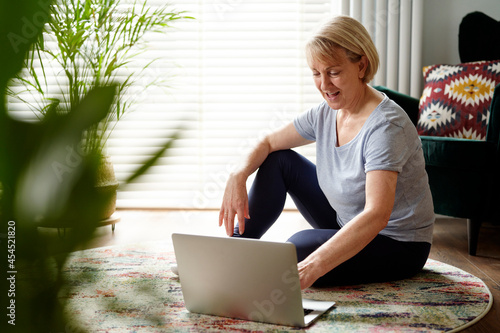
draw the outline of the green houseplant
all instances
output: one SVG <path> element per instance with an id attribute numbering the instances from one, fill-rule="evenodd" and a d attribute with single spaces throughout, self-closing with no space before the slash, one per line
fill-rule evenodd
<path id="1" fill-rule="evenodd" d="M 46 117 L 49 109 L 59 113 L 66 113 L 80 103 L 82 98 L 93 88 L 117 83 L 116 94 L 109 113 L 101 121 L 86 129 L 81 150 L 82 155 L 94 150 L 102 155 L 101 176 L 96 185 L 104 195 L 111 193 L 109 205 L 105 206 L 100 214 L 103 221 L 114 212 L 118 183 L 105 149 L 107 140 L 117 122 L 129 111 L 136 95 L 129 93 L 131 88 L 137 88 L 136 81 L 149 82 L 140 89 L 159 83 L 159 78 L 149 77 L 144 78 L 144 72 L 153 62 L 134 64 L 146 45 L 145 38 L 149 32 L 163 33 L 174 21 L 189 17 L 183 16 L 183 12 L 169 10 L 168 5 L 157 8 L 149 7 L 146 1 L 129 2 L 117 0 L 57 0 L 50 6 L 48 20 L 43 32 L 35 42 L 25 61 L 25 71 L 16 76 L 13 84 L 18 87 L 16 91 L 10 90 L 10 96 L 27 103 L 39 118 Z M 57 85 L 49 84 L 49 79 L 57 76 Z M 68 170 L 61 164 L 59 173 L 64 174 Z M 128 65 L 140 69 L 135 71 L 127 70 Z M 76 149 L 68 154 L 75 153 Z"/>
<path id="2" fill-rule="evenodd" d="M 84 144 L 85 151 L 96 149 L 103 152 L 107 138 L 117 121 L 125 115 L 134 101 L 134 97 L 127 93 L 135 85 L 153 61 L 145 64 L 139 64 L 139 71 L 132 71 L 125 68 L 137 61 L 137 56 L 143 52 L 146 44 L 145 35 L 152 32 L 165 33 L 174 21 L 191 17 L 183 16 L 183 12 L 169 10 L 168 5 L 158 8 L 148 7 L 147 0 L 130 2 L 123 0 L 57 0 L 50 7 L 50 17 L 42 34 L 35 43 L 25 62 L 26 71 L 16 77 L 15 83 L 25 88 L 25 92 L 31 95 L 33 102 L 28 102 L 29 106 L 38 114 L 43 116 L 49 108 L 55 105 L 62 113 L 78 104 L 83 96 L 94 87 L 118 83 L 115 101 L 112 106 L 112 110 L 105 119 L 88 131 Z M 58 84 L 51 87 L 57 90 L 51 90 L 46 78 L 58 75 Z M 159 78 L 147 77 L 148 85 L 159 84 Z M 23 99 L 23 94 L 11 93 L 14 98 Z"/>
<path id="3" fill-rule="evenodd" d="M 32 44 L 37 41 L 48 18 L 50 0 L 20 0 L 14 5 L 5 1 L 0 3 L 0 90 L 0 251 L 4 259 L 0 282 L 0 286 L 4 293 L 0 300 L 4 313 L 3 332 L 86 332 L 75 324 L 64 312 L 65 299 L 60 297 L 62 291 L 71 291 L 75 286 L 75 281 L 67 281 L 63 269 L 69 253 L 90 240 L 99 221 L 96 208 L 103 204 L 93 185 L 97 180 L 101 155 L 98 150 L 89 149 L 73 167 L 72 171 L 60 176 L 52 167 L 55 162 L 63 163 L 66 159 L 68 147 L 77 147 L 86 136 L 89 130 L 108 117 L 117 96 L 118 86 L 114 84 L 93 87 L 81 97 L 78 104 L 63 110 L 54 104 L 46 108 L 44 116 L 38 121 L 22 121 L 13 117 L 7 99 L 7 91 L 12 80 L 22 69 Z M 75 232 L 70 233 L 66 239 L 60 241 L 61 247 L 56 253 L 51 248 L 51 241 L 41 236 L 38 230 L 38 222 L 57 223 L 64 219 L 65 211 L 77 209 L 74 225 Z M 172 144 L 174 137 L 130 176 L 130 181 L 144 173 Z M 83 201 L 85 205 L 77 205 Z"/>

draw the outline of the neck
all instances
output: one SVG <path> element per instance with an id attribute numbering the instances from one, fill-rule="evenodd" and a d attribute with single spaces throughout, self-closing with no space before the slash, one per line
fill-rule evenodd
<path id="1" fill-rule="evenodd" d="M 364 85 L 360 92 L 351 105 L 347 107 L 340 110 L 338 110 L 345 114 L 351 116 L 363 115 L 367 112 L 371 113 L 380 102 L 382 101 L 383 97 L 380 93 L 366 84 L 362 84 Z"/>

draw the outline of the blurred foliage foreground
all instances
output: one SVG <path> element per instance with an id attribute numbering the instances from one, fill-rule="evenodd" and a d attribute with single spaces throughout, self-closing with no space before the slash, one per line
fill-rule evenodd
<path id="1" fill-rule="evenodd" d="M 89 240 L 98 224 L 98 208 L 104 200 L 95 190 L 96 174 L 100 161 L 100 154 L 93 152 L 82 154 L 79 148 L 84 132 L 107 116 L 115 98 L 116 86 L 112 85 L 97 87 L 90 91 L 70 112 L 63 114 L 49 111 L 42 121 L 34 123 L 21 122 L 10 117 L 7 109 L 6 92 L 9 81 L 20 71 L 31 44 L 37 40 L 48 17 L 51 0 L 21 0 L 13 1 L 1 0 L 0 5 L 0 221 L 0 267 L 2 271 L 0 294 L 2 314 L 0 327 L 2 332 L 50 332 L 85 331 L 71 324 L 71 319 L 64 316 L 64 301 L 58 298 L 58 293 L 68 284 L 61 272 L 69 253 Z M 69 211 L 75 218 L 71 222 L 72 231 L 64 240 L 64 249 L 55 253 L 49 251 L 50 245 L 48 240 L 39 234 L 37 224 L 57 224 Z M 144 164 L 131 179 L 144 172 L 171 144 L 173 137 L 156 155 Z"/>

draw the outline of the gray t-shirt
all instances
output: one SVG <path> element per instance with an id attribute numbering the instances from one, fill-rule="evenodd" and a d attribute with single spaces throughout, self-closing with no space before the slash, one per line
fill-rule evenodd
<path id="1" fill-rule="evenodd" d="M 317 175 L 320 186 L 330 203 L 337 213 L 337 221 L 342 227 L 363 211 L 365 203 L 365 195 L 366 173 L 375 170 L 386 170 L 398 172 L 395 202 L 391 216 L 387 226 L 380 234 L 402 241 L 423 242 L 432 242 L 433 225 L 435 217 L 422 148 L 416 129 L 404 111 L 386 96 L 383 100 L 367 119 L 359 133 L 347 144 L 337 147 L 336 128 L 336 120 L 337 110 L 333 110 L 324 102 L 300 115 L 294 121 L 294 125 L 299 134 L 309 140 L 316 141 L 317 158 Z"/>

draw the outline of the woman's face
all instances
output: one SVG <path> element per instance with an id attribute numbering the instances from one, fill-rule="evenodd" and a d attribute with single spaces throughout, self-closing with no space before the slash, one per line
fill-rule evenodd
<path id="1" fill-rule="evenodd" d="M 359 61 L 353 62 L 347 58 L 346 52 L 343 49 L 336 52 L 335 60 L 327 63 L 314 59 L 310 59 L 309 64 L 313 74 L 313 78 L 316 86 L 330 107 L 337 110 L 342 109 L 348 110 L 355 108 L 366 86 L 362 79 L 364 75 L 367 65 L 367 61 L 364 55 Z"/>

